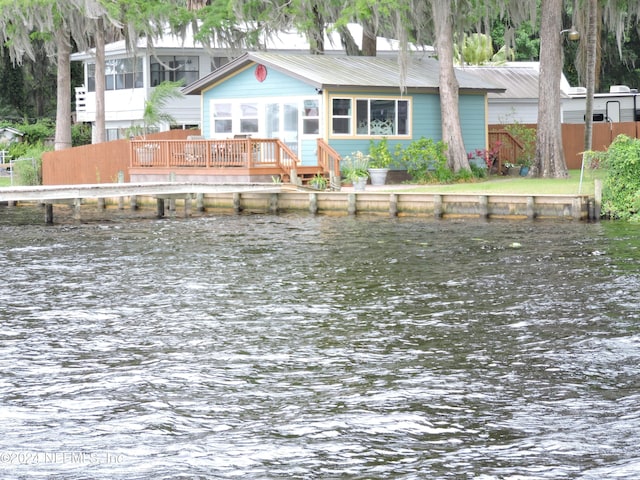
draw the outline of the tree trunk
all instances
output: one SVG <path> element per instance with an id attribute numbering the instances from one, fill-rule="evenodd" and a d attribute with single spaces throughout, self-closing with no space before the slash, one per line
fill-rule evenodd
<path id="1" fill-rule="evenodd" d="M 324 37 L 325 31 L 324 18 L 317 4 L 314 4 L 312 11 L 312 28 L 308 33 L 308 39 L 310 46 L 310 53 L 316 55 L 323 55 L 325 50 L 324 43 Z"/>
<path id="2" fill-rule="evenodd" d="M 584 151 L 588 151 L 592 149 L 593 115 L 593 103 L 595 88 L 596 66 L 597 44 L 597 4 L 598 0 L 588 0 L 587 17 L 586 42 L 587 42 L 586 55 L 585 81 L 586 91 Z"/>
<path id="3" fill-rule="evenodd" d="M 367 56 L 376 56 L 377 52 L 377 36 L 372 22 L 364 21 L 362 23 L 363 30 L 362 33 L 362 55 Z"/>
<path id="4" fill-rule="evenodd" d="M 561 36 L 562 0 L 542 0 L 542 7 L 540 41 L 540 65 L 538 123 L 534 175 L 549 178 L 565 178 L 568 174 L 563 150 L 560 114 L 560 91 L 562 67 L 562 47 Z"/>
<path id="5" fill-rule="evenodd" d="M 72 147 L 71 124 L 71 75 L 70 64 L 71 46 L 69 33 L 60 30 L 55 33 L 57 56 L 57 109 L 56 118 L 55 141 L 54 148 L 56 151 Z"/>
<path id="6" fill-rule="evenodd" d="M 442 137 L 447 146 L 447 165 L 455 172 L 470 168 L 464 145 L 460 123 L 459 110 L 459 86 L 453 64 L 453 36 L 451 0 L 433 0 L 431 4 L 436 32 L 436 45 L 439 64 L 439 88 L 441 112 Z"/>
<path id="7" fill-rule="evenodd" d="M 105 33 L 103 19 L 97 20 L 95 40 L 96 49 L 95 84 L 96 114 L 95 121 L 95 127 L 93 143 L 101 143 L 106 141 L 105 108 Z"/>
<path id="8" fill-rule="evenodd" d="M 350 56 L 358 56 L 362 54 L 357 44 L 346 25 L 345 25 L 338 28 L 338 32 L 343 46 L 347 55 Z"/>

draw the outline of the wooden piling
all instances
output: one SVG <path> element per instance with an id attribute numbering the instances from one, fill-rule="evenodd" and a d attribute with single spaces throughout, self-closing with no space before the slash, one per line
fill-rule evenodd
<path id="1" fill-rule="evenodd" d="M 186 218 L 190 217 L 191 213 L 191 208 L 192 198 L 190 194 L 187 194 L 184 200 L 184 214 L 185 218 Z"/>
<path id="2" fill-rule="evenodd" d="M 120 210 L 124 210 L 124 200 L 125 200 L 123 196 L 119 196 L 118 199 L 118 207 Z M 123 171 L 118 171 L 118 183 L 124 183 L 125 178 L 124 173 Z"/>
<path id="3" fill-rule="evenodd" d="M 79 198 L 77 198 L 73 200 L 73 216 L 74 220 L 80 220 L 81 218 L 81 208 L 82 200 Z"/>
<path id="4" fill-rule="evenodd" d="M 356 206 L 356 201 L 357 197 L 355 193 L 350 193 L 347 195 L 348 205 L 347 210 L 349 215 L 355 215 L 357 211 Z"/>
<path id="5" fill-rule="evenodd" d="M 51 203 L 46 203 L 44 204 L 45 210 L 45 223 L 49 225 L 53 224 L 53 204 Z"/>
<path id="6" fill-rule="evenodd" d="M 443 211 L 443 205 L 442 196 L 440 195 L 434 195 L 434 217 L 438 219 L 442 217 L 444 212 Z"/>
<path id="7" fill-rule="evenodd" d="M 590 198 L 587 202 L 588 214 L 588 218 L 591 222 L 592 221 L 596 220 L 595 213 L 595 200 Z"/>
<path id="8" fill-rule="evenodd" d="M 526 208 L 527 218 L 532 219 L 536 218 L 535 217 L 535 200 L 533 196 L 529 196 L 527 197 L 527 201 Z"/>
<path id="9" fill-rule="evenodd" d="M 581 211 L 582 203 L 581 203 L 579 198 L 574 198 L 573 200 L 572 198 L 571 214 L 573 219 L 580 220 L 581 216 Z"/>
<path id="10" fill-rule="evenodd" d="M 310 193 L 309 196 L 309 211 L 310 213 L 315 215 L 318 211 L 318 207 L 317 194 L 315 193 Z"/>
<path id="11" fill-rule="evenodd" d="M 389 199 L 389 215 L 392 217 L 396 217 L 398 214 L 398 195 L 396 194 L 390 194 Z"/>
<path id="12" fill-rule="evenodd" d="M 489 216 L 488 203 L 488 199 L 487 195 L 479 195 L 478 198 L 478 213 L 480 218 L 486 218 Z"/>
<path id="13" fill-rule="evenodd" d="M 598 221 L 600 220 L 601 216 L 602 192 L 602 180 L 596 178 L 594 186 L 594 216 L 593 220 Z"/>
<path id="14" fill-rule="evenodd" d="M 269 212 L 273 214 L 277 214 L 279 210 L 278 202 L 279 198 L 277 197 L 279 197 L 278 193 L 271 193 L 270 195 L 269 208 Z"/>
<path id="15" fill-rule="evenodd" d="M 156 201 L 156 209 L 157 213 L 156 214 L 157 218 L 163 218 L 165 209 L 164 199 L 162 198 L 157 198 Z"/>
<path id="16" fill-rule="evenodd" d="M 233 205 L 234 211 L 239 214 L 242 210 L 241 199 L 241 193 L 237 192 L 233 192 Z"/>

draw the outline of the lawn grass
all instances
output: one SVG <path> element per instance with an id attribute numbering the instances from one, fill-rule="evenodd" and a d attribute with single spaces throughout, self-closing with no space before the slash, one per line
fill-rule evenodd
<path id="1" fill-rule="evenodd" d="M 433 192 L 452 193 L 505 194 L 579 194 L 594 195 L 594 180 L 604 178 L 604 170 L 597 170 L 585 169 L 582 180 L 582 185 L 580 185 L 581 170 L 570 170 L 568 179 L 555 179 L 500 176 L 492 176 L 478 182 L 470 183 L 416 185 L 415 187 L 404 190 L 410 192 L 422 192 L 429 193 Z"/>
<path id="2" fill-rule="evenodd" d="M 585 169 L 580 188 L 580 170 L 570 170 L 568 179 L 546 179 L 522 177 L 500 176 L 492 176 L 484 180 L 472 183 L 440 184 L 418 185 L 412 186 L 404 185 L 403 192 L 446 193 L 510 194 L 575 194 L 580 193 L 588 195 L 594 195 L 594 180 L 598 178 L 603 180 L 605 172 L 601 170 L 595 170 Z M 11 187 L 11 178 L 7 176 L 0 176 L 0 187 Z M 393 185 L 387 185 L 391 191 Z"/>

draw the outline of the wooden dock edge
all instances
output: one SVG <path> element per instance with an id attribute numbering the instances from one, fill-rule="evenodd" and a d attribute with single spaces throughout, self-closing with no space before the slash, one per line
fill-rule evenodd
<path id="1" fill-rule="evenodd" d="M 191 215 L 193 211 L 270 213 L 305 212 L 312 214 L 343 215 L 381 215 L 395 217 L 468 218 L 533 219 L 559 219 L 583 221 L 598 221 L 595 198 L 582 194 L 570 195 L 454 194 L 422 193 L 396 191 L 344 192 L 301 190 L 286 187 L 258 190 L 246 190 L 204 191 L 195 189 L 191 192 L 183 185 L 180 189 L 152 192 L 147 189 L 141 189 L 139 194 L 133 195 L 134 190 L 117 193 L 113 196 L 101 197 L 94 192 L 86 197 L 82 197 L 82 190 L 75 189 L 69 192 L 70 197 L 64 198 L 62 194 L 53 199 L 48 198 L 30 199 L 44 205 L 61 204 L 71 205 L 77 218 L 81 218 L 81 211 L 93 205 L 101 210 L 110 207 L 137 209 L 143 206 L 154 206 L 157 210 L 157 217 L 163 217 L 166 208 L 177 210 L 183 207 L 186 216 Z M 47 223 L 53 222 L 52 213 L 48 206 L 46 218 Z M 30 200 L 22 197 L 14 201 L 8 201 L 9 205 Z M 105 190 L 105 195 L 114 194 Z"/>

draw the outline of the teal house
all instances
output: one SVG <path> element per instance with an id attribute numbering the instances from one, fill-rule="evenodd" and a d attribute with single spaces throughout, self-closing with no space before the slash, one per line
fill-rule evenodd
<path id="1" fill-rule="evenodd" d="M 278 138 L 297 155 L 303 165 L 317 165 L 317 139 L 322 139 L 343 157 L 357 150 L 367 153 L 371 140 L 386 137 L 391 147 L 396 143 L 407 144 L 422 137 L 438 140 L 442 139 L 439 91 L 439 64 L 432 58 L 409 58 L 402 80 L 398 59 L 392 58 L 289 54 L 258 52 L 249 52 L 185 87 L 183 93 L 201 96 L 202 135 L 205 139 L 216 140 L 235 138 Z M 459 107 L 466 151 L 487 148 L 487 93 L 505 90 L 459 68 L 456 73 L 460 88 Z"/>

